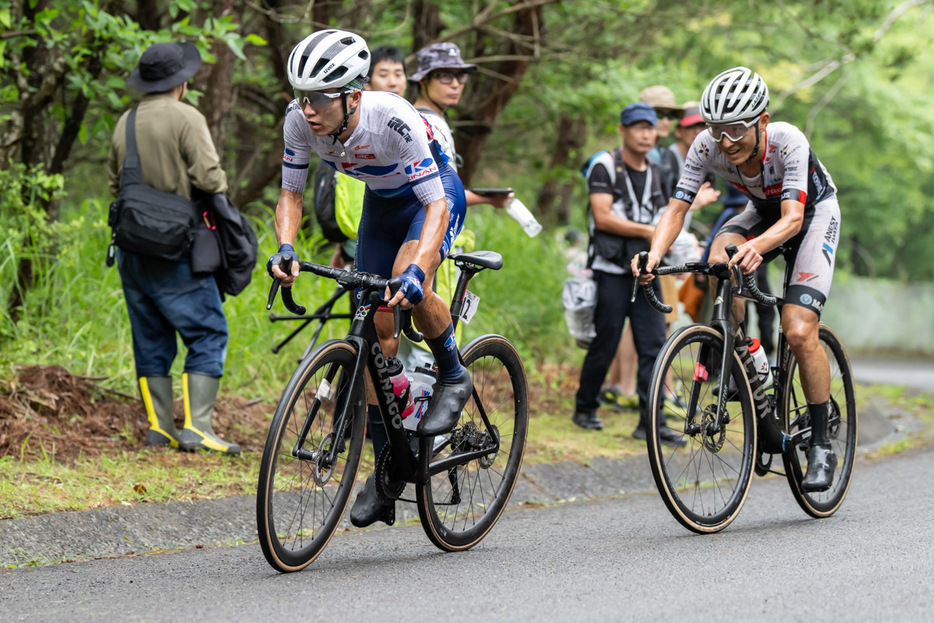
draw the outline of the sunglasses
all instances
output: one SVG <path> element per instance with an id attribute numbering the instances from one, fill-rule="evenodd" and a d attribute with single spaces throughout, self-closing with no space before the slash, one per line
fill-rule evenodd
<path id="1" fill-rule="evenodd" d="M 738 142 L 748 133 L 750 128 L 760 120 L 761 115 L 747 122 L 741 121 L 731 124 L 707 124 L 707 128 L 715 142 L 720 143 L 724 137 L 729 138 L 731 142 Z"/>
<path id="2" fill-rule="evenodd" d="M 659 119 L 675 120 L 679 120 L 683 114 L 679 111 L 675 111 L 662 109 L 656 109 L 656 114 Z"/>
<path id="3" fill-rule="evenodd" d="M 305 91 L 296 89 L 294 92 L 295 97 L 301 105 L 309 104 L 312 109 L 320 111 L 330 107 L 346 92 L 330 93 L 319 91 Z"/>
<path id="4" fill-rule="evenodd" d="M 460 72 L 440 71 L 432 74 L 432 78 L 436 79 L 444 85 L 451 84 L 456 79 L 463 86 L 467 81 L 470 73 L 465 71 Z"/>

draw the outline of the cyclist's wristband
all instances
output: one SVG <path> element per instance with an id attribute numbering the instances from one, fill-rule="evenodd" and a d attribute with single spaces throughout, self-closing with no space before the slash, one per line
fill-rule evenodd
<path id="1" fill-rule="evenodd" d="M 282 259 L 282 256 L 287 253 L 291 254 L 294 260 L 298 260 L 297 254 L 291 244 L 285 243 L 280 246 L 276 254 L 272 255 L 267 262 L 267 271 L 270 276 L 273 276 L 272 270 L 272 266 L 280 264 Z"/>

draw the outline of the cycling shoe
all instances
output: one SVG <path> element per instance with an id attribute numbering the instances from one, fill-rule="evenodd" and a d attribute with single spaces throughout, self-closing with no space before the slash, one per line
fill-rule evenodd
<path id="1" fill-rule="evenodd" d="M 395 517 L 395 502 L 386 505 L 381 502 L 377 493 L 375 479 L 372 474 L 367 479 L 351 510 L 350 517 L 352 525 L 359 527 L 366 527 L 378 521 L 382 521 L 388 525 L 393 525 Z"/>
<path id="2" fill-rule="evenodd" d="M 807 450 L 807 459 L 808 463 L 807 472 L 801 483 L 802 489 L 807 492 L 818 492 L 825 491 L 831 487 L 833 480 L 833 476 L 837 463 L 837 459 L 830 445 L 814 444 Z"/>
<path id="3" fill-rule="evenodd" d="M 428 408 L 417 427 L 417 436 L 422 437 L 430 437 L 450 432 L 457 424 L 460 418 L 461 412 L 470 397 L 473 386 L 469 373 L 465 370 L 463 376 L 458 380 L 452 383 L 436 382 Z"/>

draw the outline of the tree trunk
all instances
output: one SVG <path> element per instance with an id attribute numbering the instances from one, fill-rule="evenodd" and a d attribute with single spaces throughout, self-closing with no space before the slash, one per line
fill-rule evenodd
<path id="1" fill-rule="evenodd" d="M 414 19 L 413 24 L 413 53 L 435 41 L 439 36 L 444 27 L 440 19 L 440 11 L 437 4 L 424 0 L 415 0 L 413 8 Z M 409 68 L 409 73 L 414 73 L 416 67 Z"/>
<path id="2" fill-rule="evenodd" d="M 563 113 L 559 120 L 556 144 L 551 158 L 548 177 L 538 194 L 537 204 L 544 220 L 552 223 L 565 224 L 569 223 L 569 202 L 575 184 L 555 173 L 569 168 L 574 169 L 573 162 L 581 160 L 580 153 L 586 142 L 586 121 L 583 115 L 572 117 Z"/>
<path id="3" fill-rule="evenodd" d="M 454 123 L 456 150 L 464 162 L 458 173 L 468 187 L 475 172 L 486 140 L 492 130 L 495 121 L 517 90 L 544 29 L 541 5 L 516 11 L 511 31 L 516 37 L 508 40 L 505 50 L 501 54 L 504 59 L 483 67 L 492 70 L 493 75 L 487 71 L 472 76 L 471 90 L 459 108 L 460 113 Z M 477 55 L 484 56 L 483 34 L 478 34 L 477 44 L 474 49 Z"/>
<path id="4" fill-rule="evenodd" d="M 225 132 L 224 121 L 236 102 L 236 94 L 233 88 L 233 74 L 235 59 L 234 53 L 225 42 L 216 40 L 211 47 L 211 52 L 217 61 L 212 65 L 203 65 L 194 80 L 204 95 L 199 108 L 206 118 L 208 126 L 218 154 L 223 154 L 225 143 Z M 243 11 L 243 3 L 232 0 L 220 0 L 215 3 L 213 15 L 218 18 L 233 14 L 235 23 L 242 23 Z"/>

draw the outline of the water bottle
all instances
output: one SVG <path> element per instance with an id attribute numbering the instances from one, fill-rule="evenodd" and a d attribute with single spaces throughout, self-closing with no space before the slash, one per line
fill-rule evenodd
<path id="1" fill-rule="evenodd" d="M 542 230 L 542 226 L 539 224 L 534 216 L 523 203 L 516 198 L 512 198 L 506 208 L 507 213 L 520 224 L 529 237 L 534 237 Z"/>
<path id="2" fill-rule="evenodd" d="M 773 379 L 770 366 L 765 352 L 759 340 L 754 338 L 746 338 L 746 342 L 749 350 L 753 357 L 755 368 L 761 382 L 761 386 L 764 388 L 771 386 Z"/>
<path id="3" fill-rule="evenodd" d="M 391 357 L 387 359 L 389 380 L 391 384 L 399 414 L 403 419 L 403 426 L 408 417 L 412 414 L 414 407 L 413 399 L 409 381 L 402 363 L 398 358 Z"/>
<path id="4" fill-rule="evenodd" d="M 413 402 L 413 408 L 411 414 L 403 419 L 403 425 L 406 429 L 414 431 L 417 427 L 420 420 L 427 410 L 429 401 L 431 397 L 434 384 L 436 380 L 436 375 L 432 370 L 418 365 L 413 372 L 409 374 L 409 387 Z"/>

